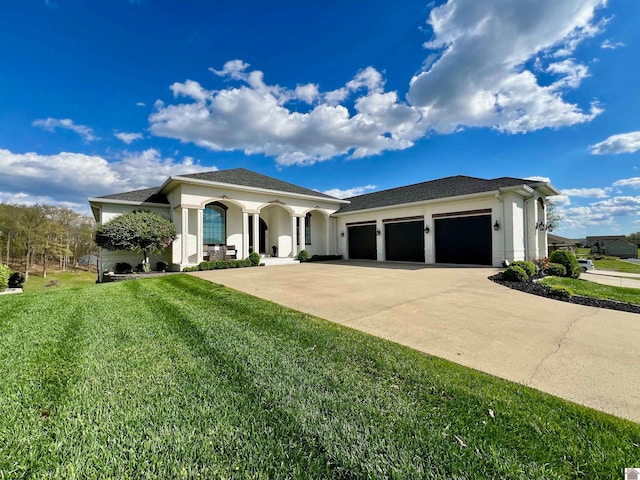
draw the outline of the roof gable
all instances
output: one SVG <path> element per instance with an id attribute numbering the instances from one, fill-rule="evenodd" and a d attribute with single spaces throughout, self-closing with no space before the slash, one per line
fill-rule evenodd
<path id="1" fill-rule="evenodd" d="M 502 177 L 490 180 L 473 177 L 458 175 L 409 185 L 347 198 L 350 204 L 342 206 L 337 213 L 341 213 L 411 203 L 493 191 L 499 188 L 537 183 L 527 180 L 508 177 Z"/>
<path id="2" fill-rule="evenodd" d="M 160 187 L 156 187 L 152 188 L 149 188 L 113 194 L 97 197 L 97 199 L 116 200 L 127 202 L 144 203 L 169 204 L 167 197 L 159 192 Z"/>
<path id="3" fill-rule="evenodd" d="M 317 191 L 303 187 L 255 172 L 242 168 L 231 169 L 182 175 L 172 178 L 187 178 L 234 185 L 270 190 L 310 196 L 326 198 L 332 200 L 338 200 L 336 198 Z"/>

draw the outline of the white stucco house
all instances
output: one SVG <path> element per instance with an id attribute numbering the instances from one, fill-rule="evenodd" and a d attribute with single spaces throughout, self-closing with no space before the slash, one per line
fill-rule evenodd
<path id="1" fill-rule="evenodd" d="M 310 189 L 244 169 L 234 169 L 169 177 L 160 187 L 88 198 L 97 223 L 107 222 L 122 213 L 135 209 L 147 209 L 158 213 L 173 221 L 179 234 L 170 248 L 150 261 L 164 260 L 176 270 L 195 265 L 226 250 L 244 259 L 254 250 L 262 255 L 293 258 L 304 248 L 311 255 L 342 255 L 345 259 L 501 266 L 504 260 L 532 259 L 546 256 L 547 248 L 546 208 L 549 196 L 560 194 L 558 190 L 547 182 L 504 177 L 489 180 L 465 176 L 454 176 L 371 193 L 346 199 L 338 199 Z M 139 263 L 139 255 L 103 250 L 100 255 L 100 273 L 107 271 L 117 262 Z"/>

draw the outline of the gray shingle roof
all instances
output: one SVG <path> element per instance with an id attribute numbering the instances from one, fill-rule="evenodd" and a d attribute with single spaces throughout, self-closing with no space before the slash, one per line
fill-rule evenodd
<path id="1" fill-rule="evenodd" d="M 336 198 L 323 193 L 280 180 L 242 168 L 231 169 L 183 175 L 179 177 L 189 178 L 236 185 L 265 189 L 318 197 L 323 197 L 329 199 L 336 200 Z"/>
<path id="2" fill-rule="evenodd" d="M 432 200 L 497 190 L 498 188 L 528 184 L 534 184 L 539 182 L 508 177 L 503 177 L 489 180 L 459 175 L 390 189 L 361 195 L 345 199 L 352 203 L 343 205 L 337 213 L 342 213 L 360 210 Z"/>
<path id="3" fill-rule="evenodd" d="M 151 188 L 119 193 L 98 197 L 100 199 L 108 199 L 144 203 L 169 204 L 169 203 L 165 195 L 158 193 L 160 188 L 160 187 Z"/>

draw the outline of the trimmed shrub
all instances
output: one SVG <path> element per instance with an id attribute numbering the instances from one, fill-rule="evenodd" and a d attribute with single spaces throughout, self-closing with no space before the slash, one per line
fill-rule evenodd
<path id="1" fill-rule="evenodd" d="M 567 251 L 557 250 L 551 253 L 550 260 L 551 263 L 556 263 L 560 264 L 564 266 L 566 270 L 565 276 L 572 278 L 579 278 L 581 271 L 577 260 L 575 256 L 571 253 Z"/>
<path id="2" fill-rule="evenodd" d="M 0 264 L 0 291 L 5 291 L 9 283 L 9 278 L 11 274 L 11 270 L 8 266 L 4 264 Z"/>
<path id="3" fill-rule="evenodd" d="M 309 256 L 307 251 L 303 249 L 303 250 L 300 251 L 297 257 L 297 258 L 300 262 L 304 262 L 308 260 Z"/>
<path id="4" fill-rule="evenodd" d="M 228 260 L 208 261 L 204 261 L 199 264 L 199 269 L 204 271 L 208 270 L 250 267 L 253 266 L 252 260 L 249 258 L 245 259 L 239 260 Z"/>
<path id="5" fill-rule="evenodd" d="M 569 298 L 574 295 L 574 292 L 569 288 L 562 286 L 552 286 L 549 292 L 551 296 L 558 298 Z"/>
<path id="6" fill-rule="evenodd" d="M 167 271 L 168 269 L 168 265 L 166 262 L 162 261 L 158 261 L 155 267 L 156 271 L 162 271 L 160 272 Z"/>
<path id="7" fill-rule="evenodd" d="M 249 259 L 253 267 L 254 266 L 258 266 L 260 262 L 260 256 L 257 252 L 253 252 L 249 255 Z"/>
<path id="8" fill-rule="evenodd" d="M 200 270 L 199 266 L 188 266 L 190 267 L 185 267 L 183 268 L 183 272 L 193 272 L 198 271 Z"/>
<path id="9" fill-rule="evenodd" d="M 120 274 L 132 273 L 132 265 L 126 262 L 119 262 L 115 264 L 114 269 L 115 273 Z"/>
<path id="10" fill-rule="evenodd" d="M 25 280 L 25 276 L 23 273 L 19 272 L 13 272 L 9 277 L 8 283 L 8 287 L 13 288 L 22 288 L 24 284 Z"/>
<path id="11" fill-rule="evenodd" d="M 545 275 L 561 277 L 566 277 L 566 269 L 563 264 L 553 263 L 548 263 L 543 271 Z"/>
<path id="12" fill-rule="evenodd" d="M 341 260 L 343 258 L 342 255 L 314 255 L 307 260 L 311 262 L 320 261 L 322 261 Z"/>
<path id="13" fill-rule="evenodd" d="M 526 272 L 528 277 L 533 277 L 536 273 L 536 268 L 533 262 L 523 260 L 519 260 L 511 263 L 511 266 L 517 266 L 521 268 Z"/>
<path id="14" fill-rule="evenodd" d="M 505 270 L 502 275 L 502 279 L 508 281 L 520 282 L 524 282 L 528 280 L 528 276 L 526 271 L 517 265 L 515 266 L 511 265 Z"/>

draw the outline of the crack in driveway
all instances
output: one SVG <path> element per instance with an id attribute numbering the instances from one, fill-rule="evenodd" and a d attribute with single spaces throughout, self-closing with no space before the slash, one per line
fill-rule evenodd
<path id="1" fill-rule="evenodd" d="M 594 308 L 592 313 L 581 315 L 576 317 L 570 321 L 558 342 L 555 349 L 542 358 L 538 364 L 529 378 L 527 382 L 524 383 L 525 386 L 530 386 L 539 370 L 546 361 L 551 357 L 558 353 L 561 347 L 567 338 L 569 332 L 573 326 L 577 321 L 589 317 L 598 315 L 599 310 L 598 308 Z"/>

